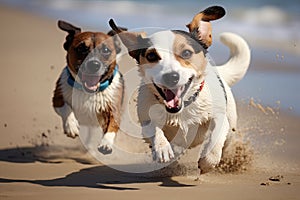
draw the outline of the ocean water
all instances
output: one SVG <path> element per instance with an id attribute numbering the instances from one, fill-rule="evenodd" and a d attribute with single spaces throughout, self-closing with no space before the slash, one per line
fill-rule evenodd
<path id="1" fill-rule="evenodd" d="M 216 1 L 211 1 L 189 0 L 184 1 L 168 0 L 163 1 L 155 0 L 107 1 L 84 0 L 0 0 L 0 4 L 7 4 L 57 20 L 60 19 L 71 22 L 75 25 L 88 29 L 104 31 L 109 31 L 108 21 L 111 17 L 116 21 L 118 25 L 126 27 L 130 29 L 140 29 L 152 27 L 159 27 L 167 29 L 176 29 L 187 30 L 185 26 L 193 17 L 197 13 L 208 6 L 215 5 L 220 5 L 224 7 L 227 13 L 225 17 L 217 21 L 213 22 L 213 35 L 215 39 L 213 45 L 209 51 L 211 56 L 216 63 L 220 63 L 225 62 L 228 56 L 228 50 L 218 42 L 218 35 L 222 32 L 227 31 L 237 33 L 244 37 L 250 45 L 252 53 L 252 63 L 246 77 L 232 89 L 238 99 L 246 99 L 253 98 L 265 105 L 274 105 L 279 101 L 282 110 L 286 110 L 295 114 L 300 115 L 300 107 L 298 103 L 300 99 L 299 91 L 300 79 L 300 14 L 299 10 L 300 6 L 300 0 L 264 0 L 242 1 L 238 0 Z M 264 67 L 259 67 L 260 63 L 267 64 L 268 68 Z"/>

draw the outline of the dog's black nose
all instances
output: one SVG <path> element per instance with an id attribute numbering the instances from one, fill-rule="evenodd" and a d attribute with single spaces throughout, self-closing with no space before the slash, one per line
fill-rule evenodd
<path id="1" fill-rule="evenodd" d="M 90 60 L 92 61 L 88 61 L 86 64 L 87 69 L 89 73 L 95 73 L 100 69 L 101 65 L 101 63 L 99 61 L 95 60 Z"/>
<path id="2" fill-rule="evenodd" d="M 162 76 L 163 80 L 167 86 L 172 87 L 176 85 L 179 81 L 180 75 L 179 77 L 179 73 L 175 72 L 169 72 L 171 73 L 167 73 Z"/>

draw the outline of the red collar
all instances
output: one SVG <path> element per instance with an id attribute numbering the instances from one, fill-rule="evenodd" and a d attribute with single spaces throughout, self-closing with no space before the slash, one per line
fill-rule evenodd
<path id="1" fill-rule="evenodd" d="M 205 80 L 203 80 L 200 85 L 199 91 L 201 91 L 202 90 L 204 86 Z"/>
<path id="2" fill-rule="evenodd" d="M 204 86 L 205 82 L 205 80 L 203 80 L 200 84 L 200 86 L 198 90 L 191 96 L 187 99 L 189 100 L 184 101 L 184 106 L 186 107 L 188 106 L 195 101 L 197 97 L 202 90 Z"/>

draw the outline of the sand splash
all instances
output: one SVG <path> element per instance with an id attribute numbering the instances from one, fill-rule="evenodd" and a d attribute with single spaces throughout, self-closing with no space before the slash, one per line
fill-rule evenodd
<path id="1" fill-rule="evenodd" d="M 274 125 L 280 126 L 280 123 L 278 123 L 280 110 L 280 101 L 276 101 L 277 107 L 265 106 L 251 98 L 248 102 L 239 102 L 240 118 L 238 124 L 239 124 L 238 131 L 233 135 L 232 140 L 223 151 L 222 158 L 219 164 L 213 171 L 215 173 L 219 173 L 223 174 L 230 173 L 244 173 L 251 170 L 257 170 L 257 160 L 265 162 L 263 157 L 276 148 L 280 147 L 285 144 L 285 140 L 279 136 L 284 135 L 284 128 L 274 129 Z M 190 155 L 183 155 L 187 157 L 182 162 L 180 160 L 165 168 L 155 172 L 154 175 L 162 177 L 167 176 L 187 176 L 191 175 L 193 176 L 199 174 L 196 162 L 197 155 L 192 156 Z M 273 140 L 265 140 L 264 137 L 269 137 Z M 197 149 L 193 154 L 198 154 Z M 260 153 L 264 151 L 263 155 Z"/>
<path id="2" fill-rule="evenodd" d="M 252 162 L 254 158 L 254 152 L 250 141 L 245 140 L 244 136 L 242 133 L 238 133 L 233 137 L 235 137 L 225 149 L 224 147 L 222 158 L 219 164 L 216 168 L 217 173 L 218 172 L 225 173 L 237 173 L 244 172 L 250 169 L 252 165 Z"/>

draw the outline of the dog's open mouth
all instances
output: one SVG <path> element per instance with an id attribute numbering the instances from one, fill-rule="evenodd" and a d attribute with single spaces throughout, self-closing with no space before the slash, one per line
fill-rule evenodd
<path id="1" fill-rule="evenodd" d="M 88 74 L 82 73 L 81 74 L 81 81 L 84 88 L 87 92 L 96 92 L 97 90 L 100 86 L 101 75 Z"/>
<path id="2" fill-rule="evenodd" d="M 180 111 L 182 107 L 182 100 L 189 87 L 191 84 L 193 77 L 191 77 L 186 84 L 177 88 L 167 89 L 169 88 L 164 88 L 160 87 L 154 83 L 153 83 L 155 87 L 161 96 L 164 100 L 164 103 L 167 111 L 171 113 L 176 113 Z"/>

